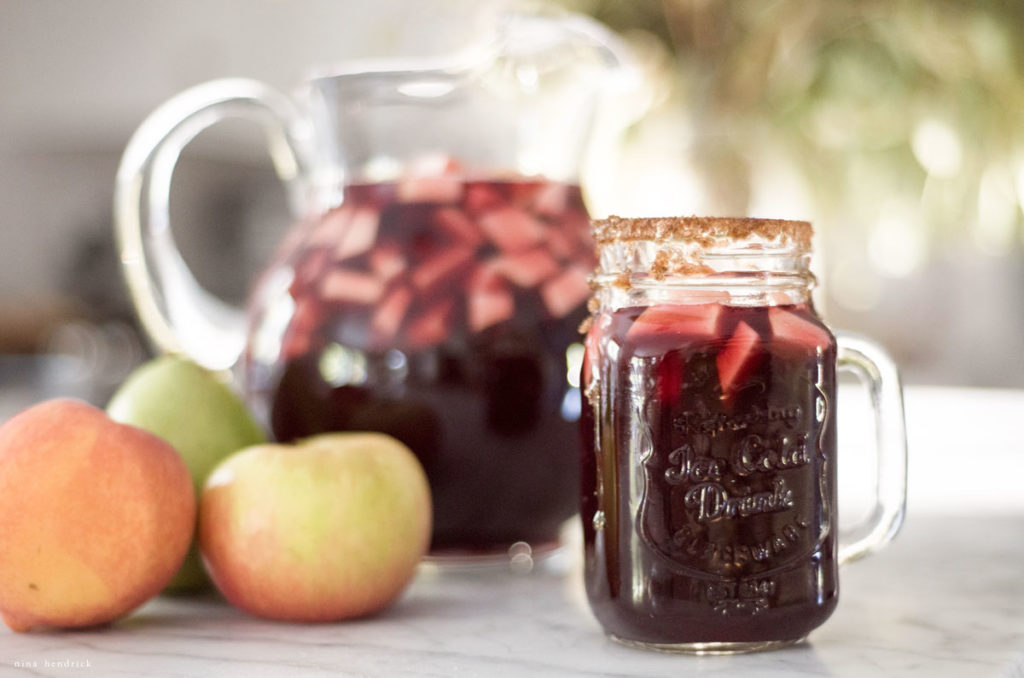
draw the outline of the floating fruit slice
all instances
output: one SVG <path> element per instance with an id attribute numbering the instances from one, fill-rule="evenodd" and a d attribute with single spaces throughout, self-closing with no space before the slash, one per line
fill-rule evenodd
<path id="1" fill-rule="evenodd" d="M 689 343 L 709 341 L 715 337 L 720 316 L 723 307 L 715 302 L 703 304 L 665 304 L 648 307 L 635 320 L 626 335 L 626 343 L 635 347 L 635 356 L 646 357 L 661 354 Z"/>
<path id="2" fill-rule="evenodd" d="M 566 212 L 569 201 L 569 188 L 566 184 L 556 183 L 549 183 L 542 186 L 535 192 L 532 203 L 533 210 L 537 215 L 554 216 L 561 216 Z"/>
<path id="3" fill-rule="evenodd" d="M 472 214 L 476 214 L 505 207 L 507 207 L 507 203 L 502 195 L 493 184 L 488 184 L 473 182 L 466 187 L 465 196 L 463 203 L 465 210 Z"/>
<path id="4" fill-rule="evenodd" d="M 389 292 L 381 303 L 374 311 L 371 321 L 371 329 L 375 341 L 381 344 L 388 344 L 392 343 L 411 303 L 413 296 L 411 291 L 406 285 L 399 285 Z"/>
<path id="5" fill-rule="evenodd" d="M 831 343 L 831 339 L 827 331 L 819 325 L 799 315 L 790 308 L 778 307 L 770 307 L 768 311 L 769 321 L 774 341 L 793 343 L 809 347 L 822 347 L 827 346 Z"/>
<path id="6" fill-rule="evenodd" d="M 296 302 L 295 310 L 282 338 L 281 352 L 284 360 L 290 360 L 306 353 L 312 348 L 312 335 L 321 316 L 319 305 L 313 298 L 305 297 Z"/>
<path id="7" fill-rule="evenodd" d="M 497 258 L 494 263 L 495 269 L 509 281 L 522 288 L 530 289 L 556 274 L 560 268 L 548 251 L 541 246 L 520 254 L 505 255 Z"/>
<path id="8" fill-rule="evenodd" d="M 471 219 L 461 210 L 451 207 L 443 207 L 434 213 L 434 222 L 445 232 L 455 240 L 466 245 L 475 247 L 483 242 L 483 237 Z"/>
<path id="9" fill-rule="evenodd" d="M 546 308 L 553 317 L 558 318 L 563 317 L 582 304 L 589 296 L 591 292 L 588 279 L 588 273 L 578 266 L 571 266 L 562 273 L 544 283 L 540 289 L 540 295 Z"/>
<path id="10" fill-rule="evenodd" d="M 396 197 L 398 202 L 407 203 L 427 203 L 450 204 L 458 202 L 462 197 L 464 184 L 458 176 L 409 176 L 399 180 L 396 189 Z"/>
<path id="11" fill-rule="evenodd" d="M 760 337 L 756 330 L 744 321 L 740 321 L 731 337 L 724 342 L 724 347 L 718 355 L 716 361 L 723 395 L 729 395 L 742 382 L 742 378 L 746 376 L 752 366 L 752 360 L 756 354 L 756 349 L 760 342 Z"/>
<path id="12" fill-rule="evenodd" d="M 315 247 L 319 246 L 334 247 L 341 239 L 347 228 L 354 209 L 348 205 L 342 205 L 326 213 L 321 220 L 312 227 L 305 241 L 306 247 Z"/>
<path id="13" fill-rule="evenodd" d="M 441 299 L 425 309 L 422 313 L 410 320 L 405 336 L 411 348 L 422 348 L 434 345 L 442 341 L 448 336 L 450 321 L 455 301 L 451 299 Z"/>
<path id="14" fill-rule="evenodd" d="M 468 320 L 471 331 L 478 332 L 490 326 L 511 318 L 514 313 L 514 299 L 508 285 L 492 267 L 480 266 L 471 276 L 467 285 L 467 308 Z"/>
<path id="15" fill-rule="evenodd" d="M 487 237 L 502 251 L 508 253 L 518 253 L 528 250 L 537 245 L 544 239 L 545 228 L 540 222 L 525 211 L 512 207 L 503 207 L 485 213 L 479 217 L 478 224 Z"/>
<path id="16" fill-rule="evenodd" d="M 293 279 L 289 287 L 289 291 L 293 298 L 298 299 L 317 286 L 322 273 L 331 266 L 331 256 L 328 250 L 318 249 L 309 251 L 304 258 L 300 259 L 295 266 Z"/>
<path id="17" fill-rule="evenodd" d="M 440 251 L 435 254 L 416 267 L 411 276 L 413 283 L 418 290 L 425 292 L 448 279 L 464 268 L 471 264 L 474 258 L 474 250 L 466 247 L 459 247 Z"/>
<path id="18" fill-rule="evenodd" d="M 378 245 L 369 255 L 369 264 L 375 275 L 384 282 L 388 282 L 405 271 L 407 267 L 407 261 L 399 246 L 393 242 L 386 242 Z"/>
<path id="19" fill-rule="evenodd" d="M 449 204 L 458 202 L 463 197 L 464 181 L 460 175 L 462 168 L 456 159 L 443 154 L 428 154 L 416 158 L 405 169 L 406 174 L 398 180 L 396 187 L 396 198 L 399 203 L 432 203 Z"/>
<path id="20" fill-rule="evenodd" d="M 377 237 L 380 216 L 377 210 L 369 207 L 362 207 L 353 211 L 347 223 L 341 228 L 334 246 L 334 259 L 339 262 L 352 257 L 358 256 L 370 250 L 373 246 Z"/>
<path id="21" fill-rule="evenodd" d="M 366 305 L 374 303 L 379 299 L 384 290 L 384 284 L 377 278 L 370 274 L 339 268 L 335 268 L 325 275 L 320 284 L 320 295 L 326 301 Z"/>

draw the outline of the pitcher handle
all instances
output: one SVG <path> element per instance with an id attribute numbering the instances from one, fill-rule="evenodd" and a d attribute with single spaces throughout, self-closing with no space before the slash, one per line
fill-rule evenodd
<path id="1" fill-rule="evenodd" d="M 114 201 L 115 231 L 125 278 L 143 328 L 160 351 L 187 355 L 207 368 L 219 370 L 235 365 L 245 346 L 245 316 L 243 310 L 221 300 L 202 288 L 178 252 L 170 227 L 169 198 L 172 174 L 183 148 L 203 130 L 227 118 L 249 119 L 260 124 L 266 134 L 269 153 L 279 178 L 287 185 L 293 210 L 301 197 L 300 180 L 304 173 L 303 131 L 300 117 L 291 100 L 261 82 L 245 79 L 224 79 L 204 83 L 184 91 L 162 104 L 141 124 L 126 146 L 117 174 Z"/>
<path id="2" fill-rule="evenodd" d="M 838 555 L 840 565 L 856 560 L 880 548 L 893 539 L 901 527 L 905 516 L 907 477 L 907 447 L 902 390 L 899 373 L 895 363 L 883 348 L 865 337 L 845 332 L 837 332 L 837 365 L 839 369 L 851 371 L 858 376 L 867 388 L 875 419 L 875 430 L 877 469 L 874 504 L 865 520 L 841 534 Z"/>

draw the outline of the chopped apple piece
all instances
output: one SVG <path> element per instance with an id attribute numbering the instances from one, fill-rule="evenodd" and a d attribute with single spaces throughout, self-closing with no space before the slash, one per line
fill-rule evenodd
<path id="1" fill-rule="evenodd" d="M 540 215 L 546 215 L 559 216 L 563 215 L 566 211 L 569 199 L 569 186 L 559 183 L 549 183 L 540 187 L 534 195 L 533 204 L 533 211 Z"/>
<path id="2" fill-rule="evenodd" d="M 328 272 L 320 284 L 320 290 L 323 300 L 331 302 L 344 302 L 358 304 L 373 304 L 379 299 L 384 289 L 383 283 L 373 275 L 340 268 L 336 268 Z"/>
<path id="3" fill-rule="evenodd" d="M 406 285 L 399 285 L 386 295 L 384 299 L 374 311 L 371 321 L 371 330 L 376 341 L 383 343 L 391 343 L 395 336 L 405 316 L 413 297 L 411 290 Z"/>
<path id="4" fill-rule="evenodd" d="M 564 229 L 558 226 L 549 226 L 547 230 L 546 245 L 554 255 L 562 259 L 571 260 L 576 255 L 578 248 L 575 237 Z"/>
<path id="5" fill-rule="evenodd" d="M 370 250 L 376 242 L 379 222 L 379 212 L 374 208 L 362 207 L 355 210 L 346 224 L 341 228 L 337 236 L 334 252 L 334 259 L 339 262 L 352 257 L 358 256 Z"/>
<path id="6" fill-rule="evenodd" d="M 544 283 L 540 289 L 540 294 L 545 306 L 553 317 L 561 318 L 583 303 L 589 296 L 591 292 L 587 272 L 577 266 L 570 266 L 565 271 Z"/>
<path id="7" fill-rule="evenodd" d="M 306 297 L 296 303 L 295 310 L 282 339 L 282 346 L 281 350 L 282 356 L 286 360 L 298 357 L 308 352 L 311 347 L 311 335 L 317 324 L 321 312 L 318 303 L 313 299 Z"/>
<path id="8" fill-rule="evenodd" d="M 648 307 L 636 319 L 628 331 L 626 339 L 630 344 L 639 347 L 643 355 L 649 351 L 662 352 L 661 342 L 651 342 L 655 337 L 664 337 L 671 342 L 678 343 L 680 339 L 692 341 L 697 340 L 710 340 L 715 336 L 722 306 L 716 303 L 704 303 L 700 304 L 665 304 Z"/>
<path id="9" fill-rule="evenodd" d="M 458 202 L 462 197 L 464 185 L 463 181 L 457 176 L 408 176 L 398 180 L 396 195 L 398 202 L 407 203 L 428 203 L 449 204 Z"/>
<path id="10" fill-rule="evenodd" d="M 545 235 L 545 227 L 533 217 L 524 211 L 513 207 L 503 207 L 485 213 L 479 217 L 478 222 L 480 227 L 489 239 L 501 250 L 508 253 L 516 253 L 528 250 L 541 242 Z"/>
<path id="11" fill-rule="evenodd" d="M 375 275 L 383 281 L 387 282 L 404 272 L 407 267 L 407 260 L 398 245 L 392 242 L 387 242 L 377 246 L 369 255 L 369 264 Z"/>
<path id="12" fill-rule="evenodd" d="M 760 341 L 760 337 L 756 330 L 742 320 L 737 326 L 732 336 L 725 341 L 723 348 L 717 357 L 717 367 L 723 395 L 727 395 L 731 393 L 748 370 L 751 360 Z"/>
<path id="13" fill-rule="evenodd" d="M 355 210 L 348 205 L 342 205 L 326 213 L 320 221 L 316 223 L 308 233 L 305 243 L 305 247 L 333 247 L 340 241 L 348 226 L 350 220 Z"/>
<path id="14" fill-rule="evenodd" d="M 780 307 L 770 307 L 768 312 L 769 322 L 774 340 L 793 343 L 810 347 L 820 347 L 827 346 L 831 340 L 826 330 L 820 326 L 786 308 Z"/>
<path id="15" fill-rule="evenodd" d="M 502 195 L 494 185 L 490 185 L 478 182 L 472 182 L 466 188 L 465 197 L 463 203 L 465 210 L 475 215 L 483 212 L 497 209 L 507 207 L 507 203 Z"/>
<path id="16" fill-rule="evenodd" d="M 436 344 L 444 340 L 448 335 L 448 328 L 454 305 L 453 299 L 443 299 L 436 302 L 410 321 L 407 327 L 406 338 L 412 348 L 422 348 Z"/>
<path id="17" fill-rule="evenodd" d="M 422 292 L 430 289 L 447 279 L 463 268 L 472 263 L 474 256 L 474 252 L 471 248 L 463 247 L 458 247 L 439 251 L 419 265 L 412 273 L 412 281 L 416 288 Z"/>
<path id="18" fill-rule="evenodd" d="M 470 246 L 477 246 L 483 242 L 483 237 L 470 218 L 461 210 L 451 207 L 446 207 L 437 210 L 434 214 L 434 221 L 439 227 L 457 241 Z"/>
<path id="19" fill-rule="evenodd" d="M 559 266 L 548 251 L 544 248 L 538 247 L 522 253 L 502 256 L 498 257 L 494 264 L 496 270 L 508 280 L 520 287 L 528 289 L 532 288 L 558 272 Z"/>
<path id="20" fill-rule="evenodd" d="M 514 299 L 508 285 L 493 268 L 481 266 L 471 276 L 467 286 L 467 309 L 469 326 L 473 332 L 478 332 L 490 326 L 511 318 L 514 313 Z"/>

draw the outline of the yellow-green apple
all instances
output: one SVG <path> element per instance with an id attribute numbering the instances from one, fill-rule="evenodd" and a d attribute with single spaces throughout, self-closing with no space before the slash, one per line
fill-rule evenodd
<path id="1" fill-rule="evenodd" d="M 8 626 L 19 632 L 38 627 L 77 627 L 99 625 L 123 616 L 159 592 L 178 570 L 193 536 L 197 504 L 188 470 L 178 453 L 165 441 L 143 430 L 113 421 L 100 409 L 76 400 L 56 399 L 34 405 L 0 425 L 0 615 Z"/>
<path id="2" fill-rule="evenodd" d="M 243 450 L 225 460 L 210 475 L 200 500 L 199 538 L 203 559 L 215 584 L 229 602 L 254 615 L 274 619 L 303 622 L 325 622 L 366 615 L 385 607 L 397 598 L 411 580 L 430 543 L 432 515 L 430 491 L 424 471 L 414 454 L 398 440 L 381 433 L 330 433 L 307 439 L 295 445 L 265 444 Z"/>
<path id="3" fill-rule="evenodd" d="M 183 458 L 193 480 L 197 497 L 207 477 L 215 465 L 234 451 L 266 441 L 264 433 L 236 394 L 213 373 L 182 357 L 164 356 L 148 362 L 136 369 L 121 386 L 108 403 L 107 412 L 113 419 L 139 427 L 159 436 L 172 445 Z M 197 542 L 193 542 L 182 566 L 167 587 L 168 592 L 186 592 L 203 588 L 209 584 L 199 558 Z"/>

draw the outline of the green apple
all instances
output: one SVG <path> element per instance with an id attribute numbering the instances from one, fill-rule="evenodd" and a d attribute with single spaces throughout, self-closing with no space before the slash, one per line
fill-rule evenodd
<path id="1" fill-rule="evenodd" d="M 210 475 L 201 496 L 198 533 L 203 559 L 216 586 L 230 603 L 255 616 L 297 622 L 328 622 L 371 614 L 394 602 L 410 582 L 430 543 L 432 519 L 431 500 L 427 478 L 417 458 L 406 446 L 384 433 L 348 433 L 322 434 L 293 445 L 265 444 L 244 449 L 222 462 Z"/>
<path id="2" fill-rule="evenodd" d="M 183 458 L 192 478 L 197 498 L 211 470 L 223 459 L 239 449 L 266 441 L 265 434 L 236 394 L 213 373 L 182 357 L 164 356 L 143 364 L 130 375 L 110 400 L 106 410 L 112 419 L 141 428 L 167 441 Z M 199 558 L 197 544 L 193 541 L 184 563 L 166 589 L 170 592 L 185 592 L 204 588 L 209 583 Z"/>

